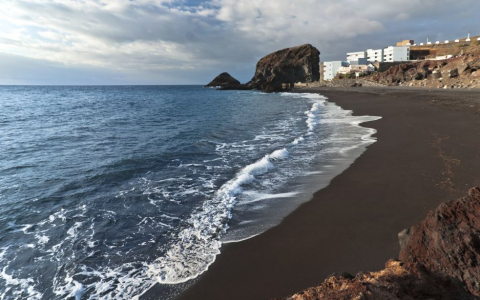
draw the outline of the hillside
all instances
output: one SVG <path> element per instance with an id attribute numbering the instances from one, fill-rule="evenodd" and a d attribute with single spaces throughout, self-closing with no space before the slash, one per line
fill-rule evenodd
<path id="1" fill-rule="evenodd" d="M 423 58 L 433 58 L 437 56 L 453 55 L 456 56 L 464 54 L 480 54 L 480 48 L 478 47 L 479 41 L 477 40 L 480 36 L 470 37 L 471 41 L 467 43 L 466 38 L 462 39 L 459 39 L 459 42 L 449 41 L 449 43 L 444 43 L 446 42 L 442 40 L 440 44 L 422 45 L 411 46 L 410 48 L 412 59 Z"/>
<path id="2" fill-rule="evenodd" d="M 364 79 L 380 84 L 387 85 L 403 85 L 420 87 L 443 88 L 480 88 L 480 42 L 476 40 L 469 43 L 465 42 L 424 46 L 425 50 L 431 51 L 431 56 L 454 55 L 452 58 L 441 60 L 419 60 L 393 66 L 384 72 L 372 74 Z M 417 47 L 412 47 L 412 49 L 420 49 Z"/>

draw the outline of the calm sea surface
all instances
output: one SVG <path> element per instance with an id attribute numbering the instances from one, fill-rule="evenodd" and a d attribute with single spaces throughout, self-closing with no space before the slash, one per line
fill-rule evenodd
<path id="1" fill-rule="evenodd" d="M 267 94 L 251 91 L 218 91 L 197 86 L 122 86 L 94 87 L 0 86 L 0 299 L 131 299 L 142 294 L 156 282 L 171 285 L 187 282 L 204 272 L 220 252 L 222 243 L 239 241 L 260 233 L 273 226 L 302 202 L 308 200 L 309 192 L 328 181 L 354 160 L 373 139 L 374 130 L 358 126 L 362 122 L 377 119 L 373 117 L 352 117 L 350 112 L 328 102 L 321 95 Z"/>

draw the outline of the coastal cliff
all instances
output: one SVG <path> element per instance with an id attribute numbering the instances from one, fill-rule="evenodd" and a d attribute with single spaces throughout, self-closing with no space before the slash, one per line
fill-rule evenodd
<path id="1" fill-rule="evenodd" d="M 430 212 L 425 219 L 416 225 L 399 233 L 399 239 L 401 247 L 400 260 L 389 260 L 383 270 L 376 272 L 359 273 L 355 276 L 345 273 L 330 276 L 319 286 L 313 287 L 284 299 L 289 300 L 338 299 L 443 299 L 479 299 L 480 293 L 480 226 L 480 187 L 470 189 L 468 196 L 441 204 L 436 210 Z"/>
<path id="2" fill-rule="evenodd" d="M 319 59 L 320 51 L 308 43 L 304 45 L 283 49 L 267 55 L 258 61 L 253 78 L 245 84 L 241 84 L 227 73 L 223 73 L 216 77 L 207 87 L 218 86 L 220 90 L 241 89 L 239 90 L 250 89 L 255 89 L 267 92 L 275 92 L 283 90 L 282 84 L 289 84 L 290 87 L 296 82 L 308 83 L 320 80 Z"/>

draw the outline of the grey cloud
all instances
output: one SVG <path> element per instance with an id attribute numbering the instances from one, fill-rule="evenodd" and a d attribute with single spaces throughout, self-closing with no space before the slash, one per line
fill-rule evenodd
<path id="1" fill-rule="evenodd" d="M 215 69 L 192 70 L 187 73 L 167 72 L 146 69 L 124 73 L 109 69 L 94 67 L 71 66 L 40 59 L 33 59 L 15 55 L 0 53 L 0 84 L 5 85 L 22 85 L 26 84 L 39 85 L 120 85 L 124 84 L 131 85 L 149 85 L 168 84 L 172 85 L 179 84 L 199 84 L 198 78 L 205 76 L 212 77 L 217 75 Z"/>
<path id="2" fill-rule="evenodd" d="M 269 52 L 298 44 L 311 43 L 322 51 L 322 60 L 344 59 L 345 52 L 391 45 L 401 38 L 425 39 L 427 35 L 434 39 L 450 39 L 465 36 L 468 30 L 480 34 L 476 13 L 480 10 L 480 2 L 473 0 L 457 0 L 453 6 L 448 0 L 373 0 L 369 1 L 333 0 L 316 1 L 308 0 L 288 1 L 284 0 L 256 1 L 252 0 L 170 1 L 145 0 L 135 1 L 118 1 L 86 0 L 82 2 L 25 0 L 21 1 L 5 1 L 0 7 L 7 5 L 11 12 L 3 22 L 10 22 L 26 30 L 20 38 L 0 29 L 0 52 L 21 55 L 38 63 L 37 67 L 51 65 L 49 82 L 61 81 L 69 69 L 78 76 L 70 78 L 81 83 L 90 83 L 93 79 L 99 82 L 148 83 L 204 83 L 217 73 L 228 71 L 243 81 L 248 80 L 253 73 L 256 61 Z M 62 41 L 40 36 L 32 30 L 57 32 L 64 37 Z M 10 64 L 3 67 L 13 69 L 16 75 L 23 69 Z M 0 83 L 10 82 L 4 68 Z M 24 83 L 35 82 L 34 76 L 23 76 Z M 15 55 L 17 64 L 22 65 L 21 59 Z"/>

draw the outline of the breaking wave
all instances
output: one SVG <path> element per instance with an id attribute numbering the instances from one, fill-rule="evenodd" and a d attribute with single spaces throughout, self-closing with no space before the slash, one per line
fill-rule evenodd
<path id="1" fill-rule="evenodd" d="M 268 214 L 268 207 L 281 199 L 297 205 L 293 200 L 301 191 L 285 189 L 293 179 L 319 173 L 311 167 L 316 163 L 329 164 L 331 160 L 352 150 L 373 143 L 375 130 L 361 127 L 362 123 L 378 119 L 377 117 L 363 116 L 353 117 L 352 113 L 326 101 L 326 97 L 316 94 L 265 94 L 246 92 L 239 97 L 255 95 L 259 97 L 278 97 L 285 97 L 286 105 L 293 102 L 292 113 L 279 108 L 276 112 L 280 117 L 268 116 L 272 119 L 261 121 L 253 136 L 247 135 L 228 141 L 229 136 L 238 129 L 222 129 L 202 138 L 188 136 L 195 127 L 189 127 L 188 115 L 173 125 L 168 123 L 182 113 L 176 110 L 165 117 L 165 141 L 177 138 L 179 143 L 162 150 L 173 158 L 162 162 L 162 169 L 153 172 L 151 161 L 157 160 L 155 151 L 144 160 L 121 156 L 121 160 L 106 161 L 104 174 L 88 169 L 81 171 L 92 175 L 80 185 L 70 182 L 55 186 L 55 192 L 41 200 L 34 198 L 30 202 L 33 217 L 22 221 L 10 220 L 6 225 L 5 242 L 0 244 L 0 299 L 26 298 L 31 299 L 136 299 L 155 284 L 176 285 L 190 281 L 206 271 L 220 252 L 222 243 L 246 239 L 267 229 L 270 224 L 254 232 L 227 236 L 240 226 L 256 226 L 258 210 Z M 93 145 L 86 145 L 85 151 L 103 145 L 118 147 L 115 143 L 101 136 Z M 108 121 L 118 126 L 129 123 L 118 116 L 110 116 Z M 53 203 L 56 195 L 61 194 L 70 202 L 60 205 Z M 3 184 L 0 188 L 0 200 L 8 199 L 8 191 Z M 208 124 L 209 120 L 198 117 L 195 124 Z M 149 152 L 154 135 L 144 142 Z M 42 215 L 45 205 L 52 204 L 49 214 Z M 181 144 L 188 139 L 195 140 L 194 146 Z M 182 155 L 171 155 L 180 147 L 184 147 Z M 131 143 L 132 153 L 138 150 L 135 143 Z M 113 108 L 105 107 L 103 114 L 110 112 Z M 17 168 L 8 168 L 3 171 L 14 172 Z M 11 215 L 18 208 L 12 204 Z M 106 127 L 99 127 L 97 132 L 103 132 Z M 101 194 L 102 190 L 108 190 L 107 195 Z M 259 105 L 254 100 L 250 105 Z M 132 173 L 141 175 L 129 177 Z M 220 121 L 228 122 L 229 117 Z"/>

